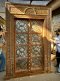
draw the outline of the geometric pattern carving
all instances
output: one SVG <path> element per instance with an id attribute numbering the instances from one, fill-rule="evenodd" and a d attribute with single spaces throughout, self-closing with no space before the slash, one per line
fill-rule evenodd
<path id="1" fill-rule="evenodd" d="M 28 21 L 26 20 L 16 20 L 16 32 L 28 32 Z"/>
<path id="2" fill-rule="evenodd" d="M 28 42 L 27 38 L 27 34 L 16 34 L 16 44 L 27 44 L 27 40 Z"/>
<path id="3" fill-rule="evenodd" d="M 41 24 L 43 24 L 43 20 L 37 21 L 39 20 L 32 20 L 31 23 L 32 27 L 31 30 L 32 32 L 41 33 L 41 30 L 43 25 Z"/>
<path id="4" fill-rule="evenodd" d="M 42 56 L 41 53 L 41 48 L 42 50 L 41 46 L 37 45 L 38 46 L 34 45 L 36 46 L 32 46 L 32 56 Z"/>
<path id="5" fill-rule="evenodd" d="M 18 58 L 21 57 L 19 58 L 27 57 L 28 53 L 27 55 L 27 46 L 17 46 L 16 49 L 16 58 Z"/>
<path id="6" fill-rule="evenodd" d="M 38 68 L 40 68 L 42 65 L 42 55 L 43 57 L 42 50 L 42 40 L 41 33 L 40 29 L 42 25 L 40 22 L 41 21 L 34 20 L 30 20 L 30 23 L 29 20 L 25 20 L 21 19 L 23 20 L 16 20 L 16 59 L 15 57 L 16 61 L 16 70 L 26 70 L 30 67 L 28 66 L 29 64 L 31 59 L 31 68 L 31 69 Z M 30 59 L 29 57 L 30 57 L 32 58 Z M 28 60 L 29 59 L 29 62 Z"/>
<path id="7" fill-rule="evenodd" d="M 16 60 L 16 70 L 26 70 L 27 68 L 27 62 L 28 62 L 26 58 L 23 58 Z"/>
<path id="8" fill-rule="evenodd" d="M 36 57 L 32 58 L 32 68 L 40 68 L 42 66 L 42 62 L 41 61 L 43 60 L 40 60 L 40 57 Z"/>
<path id="9" fill-rule="evenodd" d="M 40 34 L 32 34 L 32 44 L 37 44 L 41 43 L 42 39 L 41 41 L 41 37 Z"/>

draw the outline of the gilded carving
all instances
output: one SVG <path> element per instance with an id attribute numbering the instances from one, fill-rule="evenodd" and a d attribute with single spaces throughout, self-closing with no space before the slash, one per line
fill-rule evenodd
<path id="1" fill-rule="evenodd" d="M 9 13 L 16 14 L 27 14 L 31 15 L 29 14 L 34 15 L 32 14 L 37 15 L 48 15 L 48 9 L 46 9 L 41 7 L 37 7 L 31 6 L 33 7 L 27 6 L 21 6 L 23 7 L 19 6 L 18 7 L 14 6 L 12 7 L 11 5 L 9 11 L 11 12 Z"/>
<path id="2" fill-rule="evenodd" d="M 36 12 L 34 8 L 29 7 L 27 8 L 26 8 L 24 12 L 26 13 L 24 14 L 36 14 Z"/>

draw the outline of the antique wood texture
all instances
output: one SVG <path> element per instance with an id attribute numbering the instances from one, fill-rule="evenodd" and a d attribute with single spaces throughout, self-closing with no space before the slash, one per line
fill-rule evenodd
<path id="1" fill-rule="evenodd" d="M 47 34 L 48 44 L 48 72 L 51 72 L 51 54 L 50 56 L 51 50 L 51 40 L 50 42 L 51 36 L 51 22 L 50 24 L 52 15 L 51 12 L 51 8 L 49 11 L 49 14 L 47 14 L 51 16 L 47 16 L 47 32 L 48 36 Z M 48 33 L 48 31 L 49 31 L 49 32 Z"/>
<path id="2" fill-rule="evenodd" d="M 8 32 L 6 34 L 6 38 L 7 44 L 6 42 L 7 47 L 6 58 L 6 78 L 7 78 L 11 75 L 10 70 L 11 72 L 10 67 L 10 23 L 9 21 L 8 23 L 8 18 L 10 22 L 10 17 L 9 18 L 10 14 L 7 9 L 6 7 L 6 15 L 7 13 L 6 20 L 6 29 Z"/>
<path id="3" fill-rule="evenodd" d="M 40 6 L 24 5 L 18 4 L 6 3 L 6 21 L 7 35 L 6 33 L 7 47 L 6 62 L 6 76 L 7 80 L 9 78 L 23 76 L 35 74 L 40 73 L 46 72 L 50 72 L 51 70 L 51 65 L 50 61 L 51 63 L 50 58 L 51 53 L 50 46 L 50 36 L 51 32 L 50 29 L 51 31 L 50 23 L 51 17 L 51 13 L 50 8 L 44 7 L 45 6 Z M 20 47 L 19 46 L 19 45 L 20 44 L 16 45 L 16 33 L 18 36 L 18 34 L 22 35 L 20 34 L 24 34 L 24 32 L 22 33 L 16 32 L 16 20 L 21 20 L 19 21 L 24 20 L 25 20 L 29 21 L 30 25 L 30 27 L 27 33 L 26 31 L 25 34 L 28 34 L 28 44 L 25 44 L 25 47 L 26 45 L 29 49 L 28 50 L 28 62 L 27 66 L 28 70 L 26 71 L 20 71 L 18 70 L 17 72 L 16 67 L 16 46 Z M 42 50 L 43 58 L 43 70 L 37 70 L 35 69 L 31 70 L 31 65 L 32 67 L 31 61 L 32 57 L 31 56 L 31 49 L 32 47 L 30 43 L 31 41 L 32 43 L 31 38 L 31 34 L 33 34 L 31 31 L 32 24 L 31 23 L 35 20 L 36 22 L 36 20 L 40 22 L 42 18 L 43 22 L 43 25 L 41 30 L 42 42 L 43 52 Z M 23 43 L 22 46 L 24 46 Z M 37 34 L 36 32 L 35 34 Z"/>

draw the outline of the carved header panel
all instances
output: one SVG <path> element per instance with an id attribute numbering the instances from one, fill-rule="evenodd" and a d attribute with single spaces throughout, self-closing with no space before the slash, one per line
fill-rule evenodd
<path id="1" fill-rule="evenodd" d="M 6 5 L 10 7 L 8 9 L 11 14 L 23 14 L 36 15 L 48 15 L 49 13 L 48 8 L 42 6 L 38 6 L 26 5 L 22 5 L 18 4 L 20 5 L 12 4 L 8 4 Z"/>

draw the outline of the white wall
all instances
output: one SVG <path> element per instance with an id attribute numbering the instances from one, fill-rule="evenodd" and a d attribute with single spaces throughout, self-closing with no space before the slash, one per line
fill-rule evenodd
<path id="1" fill-rule="evenodd" d="M 54 34 L 54 31 L 58 29 L 59 27 L 60 29 L 60 14 L 58 15 L 53 16 L 51 24 L 51 26 L 53 34 Z"/>

